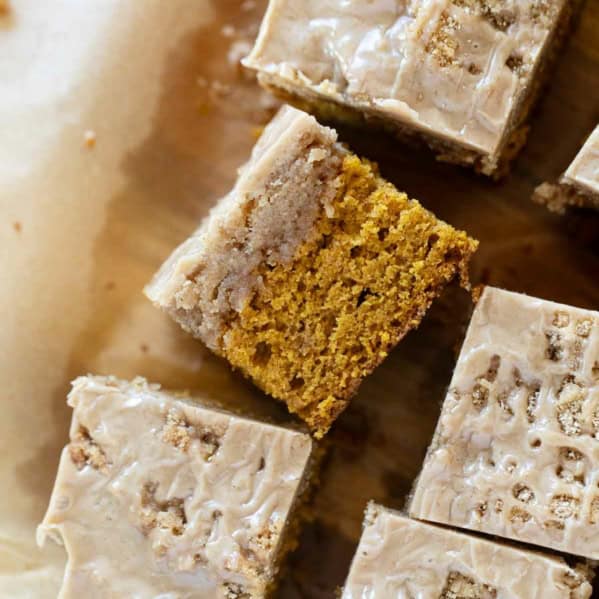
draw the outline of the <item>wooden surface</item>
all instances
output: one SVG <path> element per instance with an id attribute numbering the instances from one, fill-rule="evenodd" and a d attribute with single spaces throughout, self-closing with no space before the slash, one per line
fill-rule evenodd
<path id="1" fill-rule="evenodd" d="M 172 248 L 189 235 L 216 200 L 232 187 L 238 166 L 245 161 L 255 140 L 255 129 L 271 116 L 274 104 L 227 60 L 227 53 L 236 39 L 253 39 L 265 4 L 259 1 L 255 9 L 241 10 L 241 0 L 216 0 L 210 4 L 210 19 L 181 37 L 169 53 L 159 80 L 159 99 L 152 115 L 151 132 L 117 165 L 125 180 L 109 203 L 93 246 L 89 316 L 78 335 L 52 394 L 50 421 L 58 432 L 37 456 L 48 466 L 40 471 L 37 460 L 24 465 L 20 475 L 30 493 L 40 498 L 31 516 L 36 519 L 50 492 L 59 450 L 65 442 L 70 412 L 63 403 L 70 379 L 85 372 L 109 373 L 127 377 L 139 374 L 170 388 L 187 388 L 233 405 L 246 405 L 258 414 L 284 421 L 286 416 L 279 404 L 267 399 L 147 303 L 140 290 Z M 429 154 L 406 149 L 388 137 L 341 130 L 341 136 L 357 152 L 380 163 L 382 174 L 451 224 L 465 229 L 482 242 L 472 270 L 474 283 L 483 282 L 574 305 L 599 309 L 599 227 L 592 215 L 580 220 L 562 219 L 529 202 L 535 185 L 558 177 L 599 119 L 599 1 L 589 0 L 533 121 L 528 145 L 514 165 L 512 175 L 498 185 L 457 167 L 436 163 Z M 358 396 L 330 433 L 331 450 L 314 503 L 316 519 L 305 527 L 298 550 L 292 555 L 279 595 L 284 599 L 333 597 L 333 589 L 344 581 L 360 533 L 363 510 L 370 498 L 400 509 L 416 476 L 432 434 L 471 308 L 466 292 L 453 287 L 435 305 L 423 322 L 364 384 Z M 233 38 L 227 35 L 225 25 L 234 27 Z"/>

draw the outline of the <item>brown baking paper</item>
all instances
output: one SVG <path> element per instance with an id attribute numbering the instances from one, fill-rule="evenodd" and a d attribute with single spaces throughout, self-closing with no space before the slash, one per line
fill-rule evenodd
<path id="1" fill-rule="evenodd" d="M 54 0 L 10 0 L 9 14 L 0 18 L 0 422 L 0 598 L 56 597 L 64 564 L 64 550 L 49 543 L 42 552 L 35 547 L 35 529 L 45 511 L 60 451 L 66 440 L 70 413 L 64 402 L 71 378 L 89 372 L 131 377 L 139 374 L 173 389 L 187 388 L 234 406 L 247 406 L 259 416 L 284 420 L 282 407 L 262 395 L 153 308 L 141 294 L 141 289 L 171 249 L 193 231 L 199 220 L 234 181 L 237 168 L 247 157 L 260 127 L 276 105 L 237 69 L 236 61 L 255 34 L 265 2 L 222 0 Z M 599 5 L 589 2 L 534 123 L 529 143 L 510 177 L 499 186 L 458 168 L 435 163 L 429 154 L 410 151 L 387 137 L 340 131 L 357 151 L 381 162 L 382 173 L 451 223 L 466 229 L 483 243 L 472 270 L 475 279 L 584 307 L 599 308 L 599 265 L 596 250 L 584 244 L 589 224 L 570 235 L 564 221 L 528 201 L 535 184 L 558 177 L 598 118 L 598 105 L 590 90 L 599 89 Z M 422 324 L 363 386 L 358 397 L 331 432 L 332 449 L 315 502 L 315 520 L 305 527 L 299 549 L 292 557 L 279 595 L 286 598 L 327 597 L 345 577 L 360 531 L 362 512 L 370 498 L 400 508 L 418 471 L 433 429 L 470 308 L 467 293 L 451 288 Z"/>

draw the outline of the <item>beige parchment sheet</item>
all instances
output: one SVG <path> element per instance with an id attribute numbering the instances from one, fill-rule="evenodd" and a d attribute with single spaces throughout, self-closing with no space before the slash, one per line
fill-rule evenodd
<path id="1" fill-rule="evenodd" d="M 63 549 L 49 545 L 41 552 L 35 547 L 34 530 L 44 513 L 70 417 L 65 401 L 71 378 L 89 371 L 128 377 L 140 374 L 171 388 L 189 388 L 233 405 L 247 404 L 259 415 L 283 420 L 284 413 L 149 305 L 140 290 L 173 246 L 186 237 L 217 198 L 228 190 L 255 140 L 255 128 L 266 120 L 275 105 L 228 60 L 254 36 L 265 3 L 226 0 L 10 0 L 10 14 L 0 22 L 0 599 L 49 598 L 57 595 L 64 563 Z M 559 174 L 599 115 L 597 99 L 589 98 L 588 89 L 599 89 L 598 6 L 591 0 L 534 125 L 529 145 L 509 180 L 499 187 L 460 169 L 434 163 L 428 155 L 405 150 L 386 137 L 342 132 L 358 151 L 380 161 L 384 174 L 452 223 L 467 229 L 483 242 L 473 270 L 474 279 L 592 308 L 599 308 L 598 250 L 586 243 L 596 232 L 595 224 L 577 224 L 573 236 L 565 223 L 527 200 L 536 183 Z M 344 578 L 359 535 L 362 511 L 370 498 L 398 508 L 418 471 L 434 425 L 469 308 L 468 295 L 454 288 L 435 307 L 419 331 L 411 335 L 368 382 L 331 435 L 332 451 L 315 504 L 317 516 L 306 528 L 280 593 L 284 598 L 327 597 Z"/>
<path id="2" fill-rule="evenodd" d="M 2 318 L 0 333 L 0 402 L 0 593 L 2 597 L 55 597 L 62 574 L 63 550 L 51 547 L 42 553 L 35 548 L 34 527 L 44 509 L 55 466 L 57 451 L 64 442 L 68 414 L 64 404 L 65 384 L 75 371 L 100 365 L 85 362 L 93 348 L 81 347 L 83 333 L 93 317 L 98 294 L 108 282 L 94 281 L 95 249 L 107 221 L 110 206 L 124 193 L 142 194 L 130 184 L 132 177 L 125 168 L 127 157 L 151 135 L 166 59 L 182 37 L 212 17 L 208 2 L 172 1 L 121 2 L 117 0 L 42 2 L 35 0 L 16 0 L 0 32 L 0 209 L 3 225 L 0 232 L 0 307 Z M 92 150 L 83 143 L 86 130 L 95 131 L 97 144 Z M 125 237 L 127 214 L 122 214 L 115 225 Z M 114 278 L 126 265 L 114 261 Z M 112 332 L 106 328 L 106 348 Z"/>

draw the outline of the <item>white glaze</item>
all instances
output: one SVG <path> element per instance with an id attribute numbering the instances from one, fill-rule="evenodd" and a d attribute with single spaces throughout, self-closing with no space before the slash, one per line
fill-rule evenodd
<path id="1" fill-rule="evenodd" d="M 585 599 L 591 596 L 592 588 L 584 578 L 560 560 L 529 551 L 518 549 L 413 520 L 371 503 L 366 514 L 364 530 L 342 595 L 342 599 L 444 599 L 468 597 L 472 599 Z M 466 577 L 467 582 L 460 588 L 454 581 L 453 589 L 450 581 L 455 575 Z M 576 580 L 573 588 L 567 584 Z"/>
<path id="2" fill-rule="evenodd" d="M 442 411 L 436 433 L 411 501 L 410 514 L 415 517 L 504 536 L 592 558 L 599 559 L 599 313 L 572 307 L 487 287 L 475 310 Z M 487 373 L 495 355 L 501 358 L 496 377 Z"/>
<path id="3" fill-rule="evenodd" d="M 48 512 L 38 530 L 38 542 L 42 544 L 47 536 L 65 544 L 69 557 L 61 598 L 94 598 L 228 599 L 261 597 L 272 575 L 283 531 L 295 498 L 301 486 L 313 445 L 308 435 L 211 410 L 167 394 L 137 378 L 132 384 L 105 377 L 77 378 L 67 401 L 75 409 L 70 433 L 72 446 L 82 425 L 106 457 L 106 466 L 98 469 L 87 463 L 80 470 L 71 458 L 71 447 L 64 448 Z M 150 482 L 157 486 L 154 495 L 157 502 L 182 501 L 187 522 L 176 533 L 166 525 L 146 526 L 142 489 Z M 168 437 L 168 413 L 186 423 L 179 437 Z"/>

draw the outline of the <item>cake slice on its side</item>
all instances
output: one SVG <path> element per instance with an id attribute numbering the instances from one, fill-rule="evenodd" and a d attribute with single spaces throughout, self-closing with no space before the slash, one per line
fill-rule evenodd
<path id="1" fill-rule="evenodd" d="M 593 559 L 599 558 L 599 313 L 489 287 L 484 291 L 474 312 L 442 410 L 436 432 L 411 499 L 409 514 L 414 517 L 497 535 Z"/>
<path id="2" fill-rule="evenodd" d="M 261 84 L 292 103 L 313 110 L 327 119 L 382 125 L 403 139 L 424 141 L 441 160 L 472 166 L 481 173 L 494 176 L 503 175 L 509 162 L 525 142 L 528 130 L 527 119 L 544 83 L 551 76 L 551 65 L 569 28 L 572 14 L 581 2 L 576 0 L 416 0 L 409 2 L 349 2 L 345 0 L 271 0 L 254 48 L 242 64 L 256 71 Z"/>
<path id="3" fill-rule="evenodd" d="M 220 202 L 197 232 L 176 250 L 146 289 L 147 297 L 271 395 L 285 402 L 290 411 L 302 417 L 318 437 L 324 435 L 366 377 L 409 330 L 417 326 L 434 298 L 456 276 L 466 277 L 467 264 L 478 243 L 440 220 L 379 176 L 376 166 L 353 155 L 336 142 L 336 132 L 320 125 L 312 116 L 285 106 L 267 127 L 231 193 Z"/>
<path id="4" fill-rule="evenodd" d="M 544 183 L 537 188 L 533 196 L 533 200 L 548 207 L 552 211 L 563 214 L 568 207 L 587 207 L 599 210 L 599 126 L 598 124 L 569 167 L 559 180 L 558 184 Z"/>
<path id="5" fill-rule="evenodd" d="M 371 503 L 367 510 L 363 531 L 341 599 L 413 597 L 436 599 L 528 599 L 535 597 L 546 599 L 586 599 L 591 596 L 592 590 L 586 569 L 569 567 L 564 560 L 494 542 L 410 519 L 396 512 Z"/>
<path id="6" fill-rule="evenodd" d="M 294 545 L 300 507 L 313 474 L 315 452 L 309 435 L 243 418 L 209 408 L 161 391 L 141 378 L 130 383 L 107 377 L 77 378 L 67 401 L 74 409 L 69 443 L 63 451 L 48 511 L 38 530 L 38 542 L 42 545 L 48 536 L 65 545 L 69 558 L 60 597 L 66 599 L 118 597 L 145 599 L 172 596 L 202 599 L 263 599 L 274 586 L 278 567 L 284 554 Z"/>

